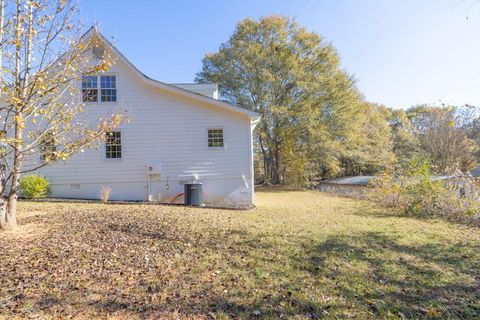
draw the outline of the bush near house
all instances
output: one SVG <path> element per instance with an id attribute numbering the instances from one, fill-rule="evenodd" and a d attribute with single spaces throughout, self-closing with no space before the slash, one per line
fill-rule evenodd
<path id="1" fill-rule="evenodd" d="M 410 215 L 421 215 L 445 217 L 451 220 L 468 222 L 476 224 L 480 224 L 480 207 L 479 202 L 480 190 L 477 183 L 473 179 L 461 174 L 456 174 L 451 177 L 444 179 L 436 178 L 432 173 L 432 166 L 427 160 L 419 159 L 413 159 L 406 169 L 397 171 L 397 173 L 387 172 L 372 182 L 376 187 L 371 195 L 373 200 L 386 207 L 393 208 L 402 213 Z"/>
<path id="2" fill-rule="evenodd" d="M 38 175 L 28 175 L 30 176 L 25 176 L 21 178 L 20 183 L 21 192 L 24 197 L 32 199 L 43 198 L 47 196 L 50 192 L 50 186 L 49 182 L 45 177 Z"/>
<path id="3" fill-rule="evenodd" d="M 108 186 L 102 186 L 100 190 L 100 198 L 103 203 L 107 203 L 109 200 L 112 193 L 112 188 Z"/>

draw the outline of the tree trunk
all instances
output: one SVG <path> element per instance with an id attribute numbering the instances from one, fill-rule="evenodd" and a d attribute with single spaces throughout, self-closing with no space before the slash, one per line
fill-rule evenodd
<path id="1" fill-rule="evenodd" d="M 28 72 L 29 64 L 26 65 L 23 83 L 20 75 L 21 69 L 21 23 L 22 17 L 20 0 L 16 0 L 16 5 L 17 9 L 16 18 L 15 36 L 17 41 L 15 55 L 15 95 L 20 98 L 21 103 L 17 102 L 15 104 L 15 119 L 14 123 L 15 133 L 15 137 L 13 159 L 12 178 L 9 195 L 8 196 L 6 219 L 7 228 L 12 229 L 17 228 L 16 210 L 17 212 L 17 200 L 19 188 L 20 171 L 22 162 L 23 140 L 23 131 L 24 121 L 22 111 L 24 107 L 23 100 L 26 86 L 28 85 Z M 27 57 L 30 49 L 27 45 Z"/>
<path id="2" fill-rule="evenodd" d="M 280 151 L 279 144 L 275 142 L 272 158 L 272 168 L 271 175 L 272 183 L 275 184 L 280 184 L 282 183 L 281 174 L 280 155 Z"/>
<path id="3" fill-rule="evenodd" d="M 17 205 L 17 195 L 16 193 L 10 196 L 9 196 L 7 204 L 6 213 L 6 225 L 5 229 L 7 229 L 11 230 L 17 228 L 17 219 L 16 215 Z"/>
<path id="4" fill-rule="evenodd" d="M 18 193 L 20 188 L 20 173 L 22 162 L 22 157 L 23 145 L 22 141 L 23 137 L 23 130 L 20 125 L 17 124 L 15 127 L 15 135 L 16 141 L 14 145 L 14 150 L 13 169 L 12 178 L 9 195 L 8 196 L 7 209 L 6 216 L 7 228 L 11 229 L 16 228 L 17 224 L 16 214 Z M 22 113 L 17 113 L 18 117 L 22 117 Z"/>
<path id="5" fill-rule="evenodd" d="M 17 125 L 15 129 L 15 136 L 17 140 L 15 143 L 14 157 L 13 162 L 13 169 L 12 178 L 6 209 L 6 224 L 8 229 L 13 229 L 17 227 L 17 217 L 16 219 L 17 203 L 18 194 L 20 187 L 20 172 L 22 160 L 22 143 L 17 142 L 21 140 L 23 135 L 23 130 Z"/>
<path id="6" fill-rule="evenodd" d="M 4 0 L 0 0 L 0 45 L 0 61 L 0 97 L 3 89 L 3 47 L 4 25 L 4 16 L 5 4 Z M 0 183 L 0 229 L 4 229 L 7 227 L 6 222 L 6 205 L 5 200 L 3 196 L 5 188 L 4 179 L 4 175 L 3 177 L 4 172 L 3 163 L 0 163 L 0 174 L 2 179 Z"/>
<path id="7" fill-rule="evenodd" d="M 16 195 L 14 202 L 5 199 L 4 196 L 5 187 L 6 187 L 4 178 L 0 185 L 0 229 L 9 230 L 17 228 L 16 209 Z M 8 199 L 11 199 L 10 193 Z"/>
<path id="8" fill-rule="evenodd" d="M 263 165 L 263 177 L 264 183 L 270 181 L 270 172 L 269 161 L 267 153 L 267 150 L 265 149 L 263 140 L 261 136 L 259 136 L 259 142 L 262 155 Z"/>
<path id="9" fill-rule="evenodd" d="M 5 229 L 7 228 L 6 217 L 6 205 L 5 200 L 3 196 L 4 191 L 4 187 L 2 184 L 0 187 L 0 229 Z"/>
<path id="10" fill-rule="evenodd" d="M 3 66 L 3 47 L 4 27 L 4 18 L 5 4 L 4 0 L 0 0 L 0 51 L 0 89 L 4 89 L 3 88 L 3 71 L 4 73 Z M 1 95 L 2 91 L 0 90 L 0 97 Z"/>

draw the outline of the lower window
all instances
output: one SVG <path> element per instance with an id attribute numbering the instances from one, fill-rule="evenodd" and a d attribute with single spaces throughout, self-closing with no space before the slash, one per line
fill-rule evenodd
<path id="1" fill-rule="evenodd" d="M 208 129 L 208 147 L 211 148 L 223 148 L 224 146 L 224 140 L 223 129 L 219 128 L 215 128 L 213 129 Z"/>
<path id="2" fill-rule="evenodd" d="M 54 136 L 51 134 L 45 134 L 41 141 L 40 150 L 40 157 L 42 161 L 46 162 L 53 161 L 55 157 L 56 147 Z"/>
<path id="3" fill-rule="evenodd" d="M 105 149 L 105 158 L 108 159 L 121 159 L 122 157 L 121 133 L 121 132 L 117 131 L 113 131 L 115 132 L 107 132 L 106 134 Z"/>

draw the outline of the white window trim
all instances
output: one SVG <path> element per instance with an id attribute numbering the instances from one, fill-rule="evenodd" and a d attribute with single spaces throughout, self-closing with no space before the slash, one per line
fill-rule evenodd
<path id="1" fill-rule="evenodd" d="M 107 158 L 106 155 L 106 143 L 105 140 L 102 144 L 102 150 L 101 148 L 102 156 L 102 160 L 106 162 L 115 162 L 122 161 L 124 158 L 125 153 L 124 144 L 124 133 L 122 129 L 117 128 L 115 129 L 114 129 L 110 132 L 120 132 L 121 138 L 121 145 L 122 149 L 121 154 L 122 155 L 121 158 Z"/>
<path id="2" fill-rule="evenodd" d="M 90 76 L 96 76 L 97 78 L 97 88 L 98 92 L 97 97 L 97 101 L 83 101 L 83 96 L 82 80 L 81 78 L 79 86 L 80 84 L 81 99 L 83 104 L 88 105 L 107 105 L 105 106 L 113 105 L 117 105 L 119 102 L 120 98 L 119 91 L 120 93 L 119 86 L 119 76 L 117 72 L 108 72 L 99 74 L 93 75 Z M 116 102 L 110 101 L 101 102 L 101 76 L 115 76 L 116 78 L 116 88 L 117 92 L 116 97 Z"/>
<path id="3" fill-rule="evenodd" d="M 214 150 L 219 151 L 225 150 L 227 149 L 226 134 L 225 128 L 221 126 L 213 126 L 206 128 L 205 133 L 206 145 L 206 148 L 207 150 L 216 151 Z M 223 134 L 223 146 L 221 147 L 210 147 L 208 144 L 208 131 L 210 130 L 222 130 Z"/>

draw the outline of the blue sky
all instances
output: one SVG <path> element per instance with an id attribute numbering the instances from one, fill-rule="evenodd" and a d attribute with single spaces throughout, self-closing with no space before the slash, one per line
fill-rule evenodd
<path id="1" fill-rule="evenodd" d="M 480 106 L 480 3 L 476 0 L 298 0 L 236 0 L 220 1 L 208 0 L 188 1 L 138 0 L 134 1 L 104 0 L 79 0 L 83 23 L 87 26 L 97 22 L 102 33 L 108 37 L 114 37 L 115 45 L 142 71 L 152 77 L 165 82 L 191 82 L 201 67 L 201 60 L 205 53 L 216 51 L 221 43 L 227 40 L 239 20 L 248 17 L 256 18 L 273 14 L 280 14 L 295 18 L 299 24 L 322 35 L 336 47 L 342 60 L 342 66 L 358 80 L 358 86 L 367 100 L 397 108 L 406 108 L 415 104 L 443 102 L 456 105 L 469 104 Z"/>

